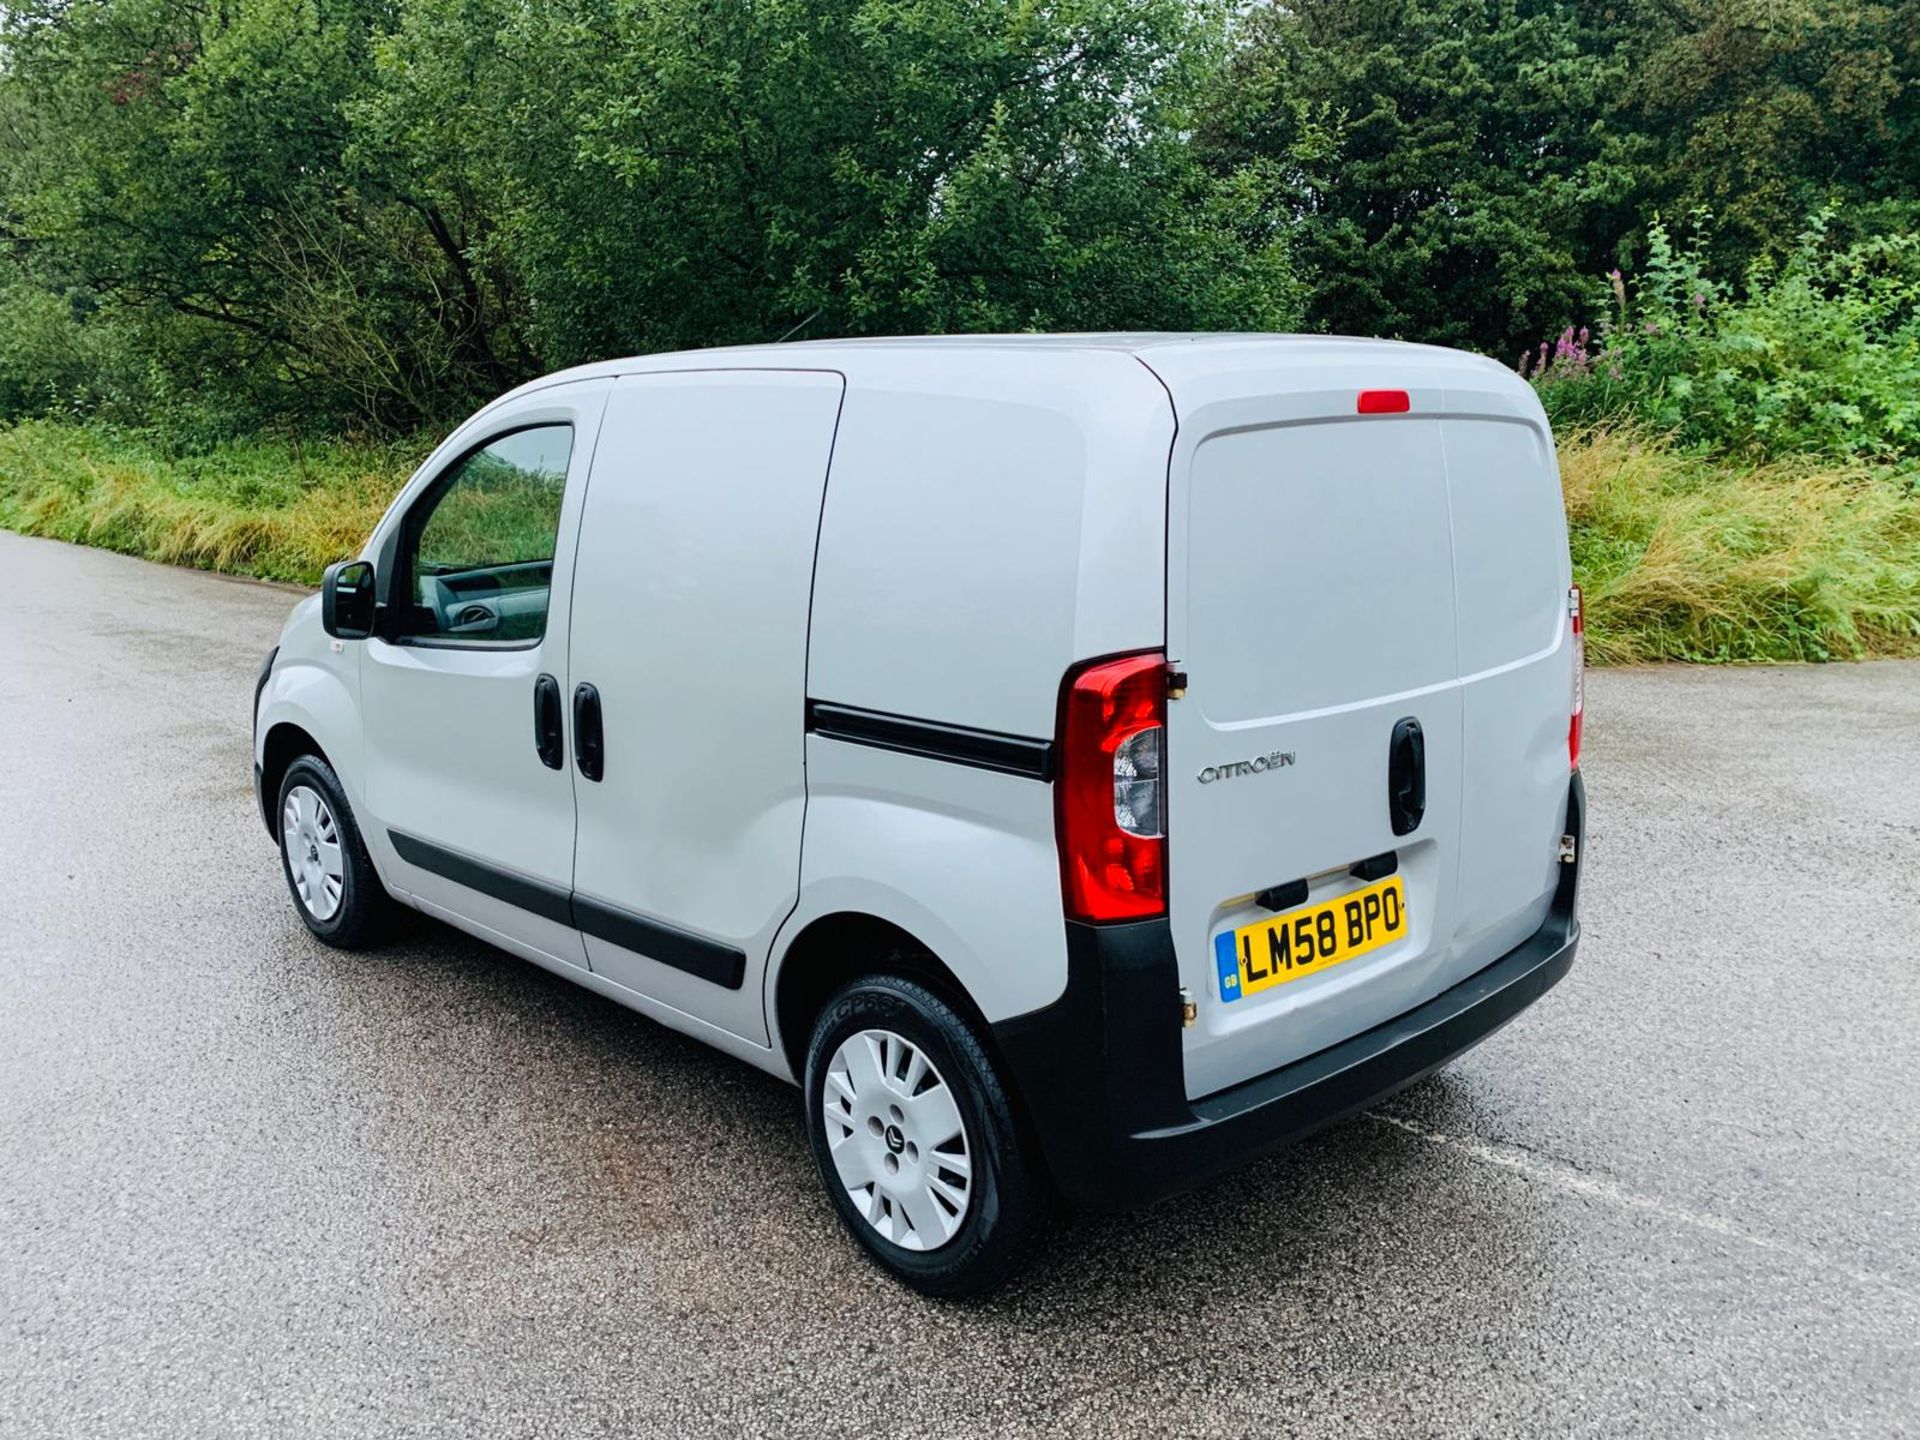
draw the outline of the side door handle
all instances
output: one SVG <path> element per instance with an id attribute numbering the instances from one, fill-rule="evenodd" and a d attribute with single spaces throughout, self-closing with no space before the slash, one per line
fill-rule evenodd
<path id="1" fill-rule="evenodd" d="M 1406 717 L 1395 724 L 1390 742 L 1388 774 L 1388 793 L 1390 817 L 1394 835 L 1406 835 L 1417 829 L 1424 814 L 1426 793 L 1425 778 L 1424 734 L 1418 718 Z"/>
<path id="2" fill-rule="evenodd" d="M 534 728 L 536 747 L 540 760 L 547 768 L 558 770 L 563 767 L 565 758 L 562 703 L 559 682 L 551 674 L 540 674 L 534 686 Z"/>
<path id="3" fill-rule="evenodd" d="M 583 683 L 576 688 L 573 698 L 573 712 L 575 761 L 580 774 L 589 781 L 599 782 L 604 774 L 604 747 L 600 697 L 595 686 Z"/>

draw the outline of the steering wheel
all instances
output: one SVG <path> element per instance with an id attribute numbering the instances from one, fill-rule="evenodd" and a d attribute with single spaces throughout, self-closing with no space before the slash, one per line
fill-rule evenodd
<path id="1" fill-rule="evenodd" d="M 482 603 L 469 601 L 452 606 L 447 617 L 446 634 L 468 636 L 490 633 L 498 627 L 500 620 L 498 613 L 491 607 Z"/>

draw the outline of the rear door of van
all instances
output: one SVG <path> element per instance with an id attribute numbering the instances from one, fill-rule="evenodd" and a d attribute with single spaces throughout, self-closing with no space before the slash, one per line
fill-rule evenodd
<path id="1" fill-rule="evenodd" d="M 1566 539 L 1552 451 L 1530 402 L 1471 358 L 1408 347 L 1327 342 L 1308 365 L 1275 362 L 1255 346 L 1163 366 L 1180 423 L 1169 476 L 1168 657 L 1187 687 L 1168 707 L 1169 912 L 1183 983 L 1197 1002 L 1197 1023 L 1185 1031 L 1187 1092 L 1197 1098 L 1302 1058 L 1393 1018 L 1461 980 L 1536 927 L 1545 913 L 1567 785 Z"/>

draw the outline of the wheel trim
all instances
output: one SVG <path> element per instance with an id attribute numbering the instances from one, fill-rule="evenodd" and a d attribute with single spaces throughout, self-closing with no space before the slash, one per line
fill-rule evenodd
<path id="1" fill-rule="evenodd" d="M 867 1226 L 884 1239 L 907 1250 L 930 1251 L 948 1243 L 958 1231 L 970 1210 L 973 1190 L 972 1154 L 965 1124 L 954 1093 L 924 1050 L 892 1031 L 874 1028 L 849 1036 L 837 1047 L 824 1075 L 822 1096 L 827 1145 L 839 1180 Z"/>
<path id="2" fill-rule="evenodd" d="M 337 822 L 325 797 L 313 787 L 298 784 L 288 792 L 283 808 L 281 830 L 283 851 L 295 893 L 307 914 L 322 922 L 332 919 L 340 909 L 344 895 L 344 858 Z"/>

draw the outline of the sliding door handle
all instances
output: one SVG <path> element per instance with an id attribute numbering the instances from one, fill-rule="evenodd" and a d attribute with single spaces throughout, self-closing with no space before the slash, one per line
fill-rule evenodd
<path id="1" fill-rule="evenodd" d="M 595 686 L 583 683 L 576 688 L 573 698 L 573 713 L 575 761 L 579 773 L 589 781 L 599 782 L 604 774 L 604 747 L 600 697 Z"/>
<path id="2" fill-rule="evenodd" d="M 536 749 L 542 764 L 555 771 L 563 768 L 565 758 L 562 705 L 559 682 L 551 674 L 540 674 L 534 688 L 534 724 Z"/>

